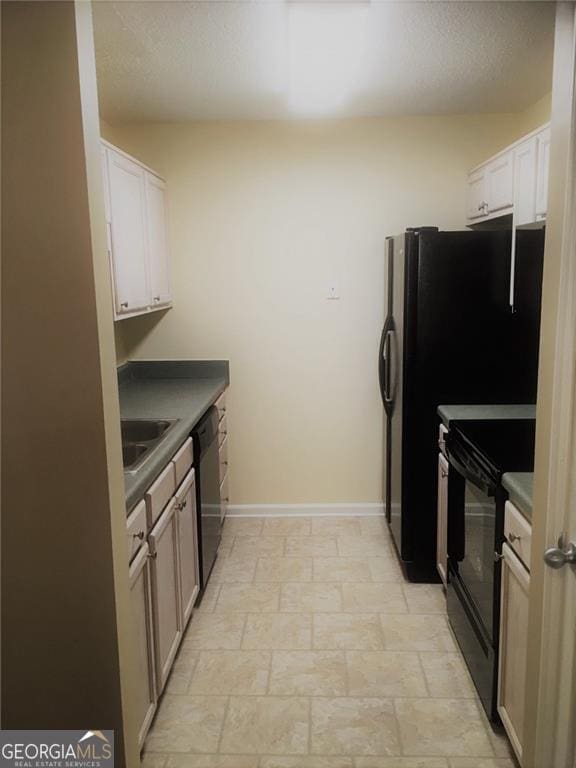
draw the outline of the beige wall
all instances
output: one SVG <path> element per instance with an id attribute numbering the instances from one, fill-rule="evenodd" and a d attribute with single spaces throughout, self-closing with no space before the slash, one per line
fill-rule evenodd
<path id="1" fill-rule="evenodd" d="M 534 130 L 550 120 L 551 110 L 552 93 L 550 92 L 518 115 L 518 136 L 521 136 Z"/>
<path id="2" fill-rule="evenodd" d="M 384 311 L 383 238 L 414 225 L 435 225 L 447 229 L 463 227 L 466 170 L 518 137 L 518 118 L 515 114 L 391 119 L 363 119 L 317 123 L 208 123 L 102 127 L 106 137 L 163 173 L 169 183 L 170 233 L 175 279 L 175 307 L 163 317 L 136 318 L 117 324 L 118 358 L 230 358 L 231 368 L 230 415 L 231 443 L 231 490 L 233 503 L 379 502 L 382 498 L 382 410 L 377 381 L 377 351 Z M 341 300 L 327 301 L 328 281 L 339 279 Z"/>

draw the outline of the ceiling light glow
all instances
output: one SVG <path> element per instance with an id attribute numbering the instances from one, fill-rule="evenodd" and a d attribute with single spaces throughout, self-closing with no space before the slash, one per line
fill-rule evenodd
<path id="1" fill-rule="evenodd" d="M 289 59 L 289 101 L 293 111 L 310 115 L 327 113 L 342 105 L 354 87 L 358 78 L 363 48 L 368 8 L 368 2 L 291 2 L 288 7 Z"/>

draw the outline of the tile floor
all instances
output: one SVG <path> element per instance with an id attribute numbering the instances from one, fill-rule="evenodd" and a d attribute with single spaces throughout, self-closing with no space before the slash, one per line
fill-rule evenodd
<path id="1" fill-rule="evenodd" d="M 143 763 L 147 768 L 515 768 L 506 738 L 491 732 L 462 658 L 448 629 L 442 587 L 405 583 L 382 518 L 319 517 L 315 518 L 229 518 L 225 523 L 220 553 L 202 603 L 191 620 L 145 747 Z"/>

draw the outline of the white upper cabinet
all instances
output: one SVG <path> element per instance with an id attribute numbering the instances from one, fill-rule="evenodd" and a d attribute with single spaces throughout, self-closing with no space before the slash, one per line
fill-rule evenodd
<path id="1" fill-rule="evenodd" d="M 515 223 L 518 227 L 535 221 L 537 153 L 537 140 L 535 136 L 518 145 L 514 152 L 514 203 Z"/>
<path id="2" fill-rule="evenodd" d="M 149 292 L 146 268 L 145 188 L 143 169 L 127 158 L 113 151 L 107 151 L 111 217 L 111 255 L 115 300 L 115 310 L 118 315 L 126 314 L 145 309 L 149 303 Z"/>
<path id="3" fill-rule="evenodd" d="M 166 183 L 158 177 L 146 171 L 145 181 L 147 219 L 148 255 L 149 278 L 152 306 L 165 306 L 171 302 L 171 292 L 169 262 L 167 240 L 165 191 Z"/>
<path id="4" fill-rule="evenodd" d="M 548 185 L 550 154 L 550 129 L 548 126 L 537 135 L 537 155 L 538 159 L 537 164 L 536 197 L 535 213 L 537 219 L 542 219 L 546 217 L 548 200 Z"/>
<path id="5" fill-rule="evenodd" d="M 110 260 L 114 295 L 115 319 L 144 313 L 170 306 L 172 301 L 166 222 L 166 185 L 162 179 L 138 162 L 110 145 L 103 143 L 102 154 Z"/>
<path id="6" fill-rule="evenodd" d="M 487 212 L 486 189 L 486 175 L 485 168 L 481 167 L 469 175 L 468 180 L 468 192 L 467 196 L 468 218 L 473 219 L 484 216 Z"/>
<path id="7" fill-rule="evenodd" d="M 513 152 L 509 151 L 499 156 L 495 159 L 487 164 L 486 169 L 486 193 L 488 208 L 488 214 L 497 211 L 502 212 L 506 209 L 511 208 L 513 204 Z"/>
<path id="8" fill-rule="evenodd" d="M 509 214 L 514 215 L 514 226 L 528 226 L 546 218 L 550 136 L 549 127 L 545 126 L 520 139 L 508 148 L 471 171 L 468 176 L 467 189 L 467 220 L 471 225 Z"/>

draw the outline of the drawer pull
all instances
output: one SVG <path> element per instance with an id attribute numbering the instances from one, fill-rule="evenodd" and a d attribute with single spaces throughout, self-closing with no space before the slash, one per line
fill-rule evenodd
<path id="1" fill-rule="evenodd" d="M 139 532 L 133 534 L 133 537 L 142 541 L 143 540 L 145 535 L 143 530 Z"/>
<path id="2" fill-rule="evenodd" d="M 157 552 L 153 552 L 155 553 L 149 553 L 148 552 L 147 557 L 154 560 L 157 559 Z"/>
<path id="3" fill-rule="evenodd" d="M 516 541 L 520 541 L 522 537 L 513 533 L 509 533 L 508 536 L 509 541 L 512 543 L 513 543 Z"/>

